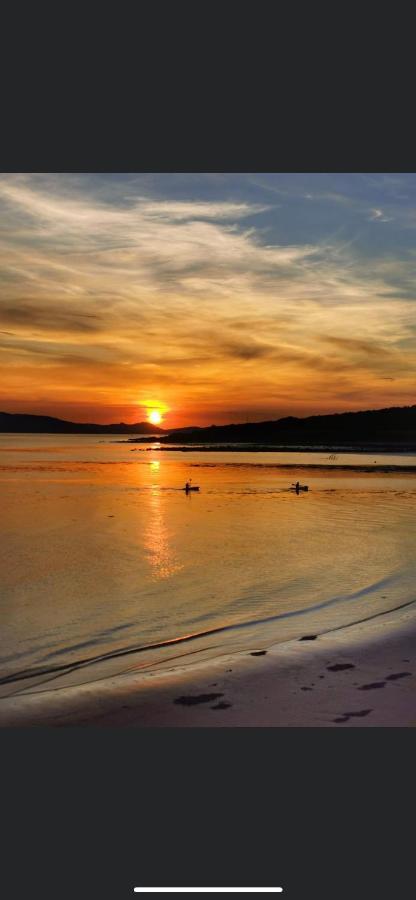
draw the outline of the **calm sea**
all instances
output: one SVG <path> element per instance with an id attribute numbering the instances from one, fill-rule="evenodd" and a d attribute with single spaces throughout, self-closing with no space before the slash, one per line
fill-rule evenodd
<path id="1" fill-rule="evenodd" d="M 309 453 L 164 451 L 153 445 L 133 445 L 116 436 L 4 435 L 0 435 L 0 617 L 0 695 L 30 690 L 46 690 L 137 669 L 190 662 L 205 655 L 216 655 L 235 649 L 253 649 L 360 621 L 415 600 L 416 542 L 414 519 L 416 496 L 416 455 L 400 455 Z M 309 492 L 297 495 L 289 488 L 296 481 L 309 484 Z M 201 491 L 186 495 L 182 489 L 188 477 Z"/>

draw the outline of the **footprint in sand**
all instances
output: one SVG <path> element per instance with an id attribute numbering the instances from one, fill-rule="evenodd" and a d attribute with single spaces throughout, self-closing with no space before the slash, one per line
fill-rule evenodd
<path id="1" fill-rule="evenodd" d="M 355 665 L 350 663 L 338 663 L 340 664 L 336 664 L 329 666 L 326 667 L 328 671 L 339 672 L 337 671 L 342 671 L 355 668 Z"/>
<path id="2" fill-rule="evenodd" d="M 358 690 L 368 690 L 379 689 L 384 688 L 386 682 L 384 681 L 380 681 L 382 682 L 376 682 L 363 685 L 359 687 L 358 686 Z"/>
<path id="3" fill-rule="evenodd" d="M 184 705 L 188 706 L 211 702 L 224 695 L 221 693 L 206 693 L 208 694 L 192 695 L 186 695 L 176 698 L 173 702 L 176 704 Z"/>
<path id="4" fill-rule="evenodd" d="M 211 707 L 211 709 L 216 710 L 223 710 L 228 708 L 232 706 L 232 704 L 231 703 L 223 702 L 219 702 L 219 703 Z"/>
<path id="5" fill-rule="evenodd" d="M 409 677 L 413 674 L 409 672 L 401 672 L 397 673 L 394 673 L 387 676 L 386 675 L 386 680 L 390 680 L 391 681 L 401 679 L 407 677 Z"/>
<path id="6" fill-rule="evenodd" d="M 347 712 L 338 717 L 333 720 L 336 723 L 343 723 L 348 722 L 350 718 L 355 717 L 364 717 L 368 715 L 372 712 L 372 709 L 365 709 L 359 711 Z"/>
<path id="7" fill-rule="evenodd" d="M 261 651 L 255 651 L 250 653 L 250 655 L 255 656 L 261 656 L 266 655 L 267 651 L 263 650 L 259 650 Z"/>
<path id="8" fill-rule="evenodd" d="M 298 640 L 303 641 L 313 641 L 317 639 L 317 635 L 306 635 L 304 636 L 303 636 Z"/>

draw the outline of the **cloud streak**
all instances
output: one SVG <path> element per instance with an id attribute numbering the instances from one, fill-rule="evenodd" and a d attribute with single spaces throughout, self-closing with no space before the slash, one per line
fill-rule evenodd
<path id="1" fill-rule="evenodd" d="M 78 398 L 80 411 L 97 407 L 97 419 L 106 420 L 106 407 L 131 410 L 130 421 L 135 421 L 141 403 L 149 396 L 172 411 L 173 424 L 184 424 L 213 415 L 219 422 L 231 409 L 269 409 L 269 417 L 291 411 L 315 411 L 363 405 L 384 405 L 392 397 L 409 402 L 415 370 L 414 293 L 415 257 L 398 253 L 394 243 L 382 259 L 363 251 L 356 239 L 337 241 L 331 234 L 317 238 L 314 226 L 300 240 L 277 238 L 291 209 L 262 202 L 262 196 L 229 196 L 200 197 L 144 195 L 142 183 L 111 181 L 111 194 L 94 189 L 87 177 L 0 176 L 0 292 L 1 404 L 10 410 L 27 398 L 28 408 L 54 405 L 61 413 Z M 328 199 L 341 213 L 348 207 L 341 192 Z M 312 185 L 303 202 L 309 211 L 319 193 Z M 374 221 L 387 221 L 381 204 L 372 208 Z"/>

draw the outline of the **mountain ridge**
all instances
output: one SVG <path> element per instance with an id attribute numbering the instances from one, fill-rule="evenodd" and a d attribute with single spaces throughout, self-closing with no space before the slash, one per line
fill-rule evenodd
<path id="1" fill-rule="evenodd" d="M 303 445 L 337 443 L 386 443 L 416 447 L 416 405 L 400 407 L 385 407 L 381 409 L 334 413 L 304 417 L 286 416 L 279 419 L 248 423 L 233 423 L 226 425 L 197 426 L 175 429 L 165 429 L 144 421 L 132 424 L 116 423 L 105 425 L 90 423 L 77 423 L 53 417 L 25 414 L 0 412 L 0 432 L 21 433 L 58 433 L 142 435 L 145 442 L 156 434 L 161 443 L 196 443 L 213 442 L 224 442 Z"/>
<path id="2" fill-rule="evenodd" d="M 372 444 L 376 445 L 387 444 L 416 448 L 416 405 L 402 407 L 389 407 L 376 410 L 365 410 L 310 416 L 302 418 L 290 416 L 264 422 L 210 426 L 206 428 L 199 428 L 197 432 L 178 429 L 160 437 L 160 443 L 196 443 L 213 442 L 227 442 L 273 444 L 281 445 Z"/>
<path id="3" fill-rule="evenodd" d="M 130 425 L 125 423 L 115 423 L 107 425 L 103 425 L 92 423 L 77 423 L 49 416 L 25 414 L 17 414 L 0 412 L 0 433 L 43 433 L 116 434 L 166 434 L 165 430 L 148 422 L 141 422 Z"/>

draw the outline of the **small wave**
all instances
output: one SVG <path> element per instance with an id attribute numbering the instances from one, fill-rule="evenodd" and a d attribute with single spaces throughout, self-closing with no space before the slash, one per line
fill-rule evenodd
<path id="1" fill-rule="evenodd" d="M 387 577 L 348 595 L 340 595 L 306 608 L 288 611 L 279 614 L 258 619 L 250 619 L 240 622 L 220 626 L 145 645 L 129 646 L 97 655 L 88 657 L 69 663 L 57 665 L 32 667 L 0 677 L 0 685 L 5 685 L 48 675 L 51 679 L 99 663 L 131 655 L 165 648 L 186 643 L 214 635 L 232 631 L 236 631 L 302 616 L 317 612 L 343 602 L 351 602 L 379 591 L 396 580 L 396 576 L 392 575 Z M 412 605 L 415 601 L 411 600 L 397 606 L 393 609 L 380 611 L 350 624 L 356 624 L 370 620 L 386 613 Z M 337 630 L 338 626 L 333 629 L 325 629 L 329 631 Z"/>

